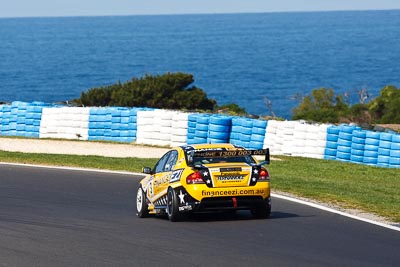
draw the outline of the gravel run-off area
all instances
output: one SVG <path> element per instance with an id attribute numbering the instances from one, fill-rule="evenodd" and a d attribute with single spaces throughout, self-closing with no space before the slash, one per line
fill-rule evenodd
<path id="1" fill-rule="evenodd" d="M 108 157 L 129 157 L 152 158 L 159 158 L 170 149 L 166 148 L 135 145 L 130 144 L 112 143 L 85 141 L 50 140 L 48 139 L 33 139 L 11 138 L 0 138 L 0 150 L 12 152 L 38 153 L 57 154 L 84 155 L 96 155 Z"/>

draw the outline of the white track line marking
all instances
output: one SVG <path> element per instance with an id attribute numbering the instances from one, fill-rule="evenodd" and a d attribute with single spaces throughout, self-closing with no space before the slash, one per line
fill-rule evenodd
<path id="1" fill-rule="evenodd" d="M 273 193 L 270 193 L 272 197 L 286 200 L 315 208 L 347 217 L 372 224 L 386 228 L 397 231 L 400 231 L 400 227 L 384 223 L 379 222 L 364 218 L 344 212 L 340 211 L 314 203 L 309 202 L 291 197 L 281 195 Z"/>
<path id="2" fill-rule="evenodd" d="M 135 175 L 140 175 L 144 176 L 146 174 L 140 173 L 131 172 L 123 171 L 116 171 L 108 170 L 96 169 L 84 168 L 74 167 L 60 166 L 40 165 L 28 164 L 14 163 L 0 162 L 0 165 L 12 165 L 26 167 L 44 168 L 51 169 L 60 169 L 67 170 L 82 171 L 91 172 L 110 173 L 118 174 Z"/>

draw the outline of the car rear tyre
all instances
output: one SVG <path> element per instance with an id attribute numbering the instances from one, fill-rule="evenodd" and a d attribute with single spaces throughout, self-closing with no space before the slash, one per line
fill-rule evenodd
<path id="1" fill-rule="evenodd" d="M 255 218 L 268 218 L 270 217 L 271 209 L 271 205 L 269 199 L 267 198 L 264 202 L 264 203 L 251 209 L 251 212 Z"/>
<path id="2" fill-rule="evenodd" d="M 137 191 L 136 204 L 137 212 L 137 216 L 141 218 L 148 217 L 149 213 L 148 209 L 148 205 L 146 201 L 146 198 L 145 193 L 141 186 L 139 186 Z"/>
<path id="3" fill-rule="evenodd" d="M 178 208 L 179 201 L 177 196 L 173 188 L 171 186 L 168 190 L 167 195 L 167 206 L 166 210 L 168 217 L 168 218 L 171 222 L 175 222 L 181 220 L 182 218 L 182 216 L 179 212 L 179 206 Z"/>

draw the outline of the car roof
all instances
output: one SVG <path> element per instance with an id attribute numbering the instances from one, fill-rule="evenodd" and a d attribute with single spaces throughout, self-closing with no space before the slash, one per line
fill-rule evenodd
<path id="1" fill-rule="evenodd" d="M 210 149 L 217 149 L 221 148 L 230 149 L 238 148 L 238 147 L 233 145 L 233 144 L 228 143 L 225 143 L 221 144 L 197 144 L 182 146 L 180 148 L 187 151 L 188 150 L 193 150 Z"/>

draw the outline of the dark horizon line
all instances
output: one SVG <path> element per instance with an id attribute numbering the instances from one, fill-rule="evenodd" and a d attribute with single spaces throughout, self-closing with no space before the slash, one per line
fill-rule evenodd
<path id="1" fill-rule="evenodd" d="M 150 14 L 108 14 L 100 15 L 102 14 L 90 15 L 68 15 L 54 16 L 50 15 L 40 16 L 20 16 L 0 17 L 0 19 L 19 19 L 42 18 L 84 18 L 107 17 L 131 17 L 135 16 L 139 17 L 146 16 L 185 16 L 208 15 L 234 15 L 257 14 L 269 14 L 306 13 L 334 13 L 357 12 L 369 12 L 396 11 L 400 11 L 400 9 L 356 9 L 352 10 L 351 9 L 347 10 L 323 10 L 285 11 L 270 11 L 260 12 L 256 11 L 252 12 L 251 11 L 245 12 L 229 12 L 223 13 L 217 12 L 211 13 L 213 12 L 185 13 L 166 13 L 156 14 L 158 13 Z"/>

